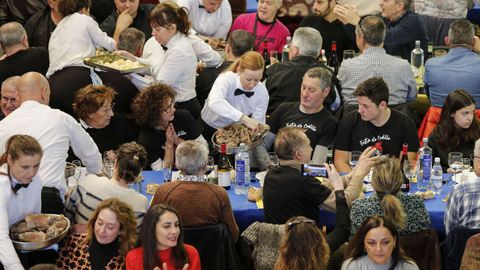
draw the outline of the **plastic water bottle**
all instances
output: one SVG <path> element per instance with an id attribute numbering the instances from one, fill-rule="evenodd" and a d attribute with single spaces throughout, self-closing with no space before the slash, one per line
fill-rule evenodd
<path id="1" fill-rule="evenodd" d="M 436 157 L 434 161 L 434 164 L 432 170 L 432 177 L 431 175 L 432 186 L 434 190 L 437 194 L 440 194 L 442 190 L 442 185 L 443 172 L 442 168 L 440 164 L 440 158 L 438 157 Z"/>
<path id="2" fill-rule="evenodd" d="M 423 81 L 424 67 L 424 52 L 420 47 L 420 40 L 416 40 L 415 43 L 415 48 L 412 50 L 411 55 L 411 59 L 410 64 L 416 80 Z"/>
<path id="3" fill-rule="evenodd" d="M 235 155 L 235 173 L 236 171 L 235 180 L 235 193 L 239 195 L 246 195 L 250 184 L 250 175 L 249 154 L 245 150 L 245 144 L 241 143 L 239 148 L 239 152 Z"/>
<path id="4" fill-rule="evenodd" d="M 423 146 L 419 149 L 417 163 L 418 172 L 417 175 L 417 186 L 419 190 L 425 190 L 428 185 L 430 181 L 432 165 L 432 150 L 428 145 L 428 138 L 423 138 Z"/>

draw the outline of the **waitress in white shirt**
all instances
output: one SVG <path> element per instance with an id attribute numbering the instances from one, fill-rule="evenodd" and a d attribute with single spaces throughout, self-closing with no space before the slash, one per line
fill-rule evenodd
<path id="1" fill-rule="evenodd" d="M 213 85 L 209 95 L 202 110 L 201 115 L 203 121 L 212 128 L 217 129 L 239 121 L 243 123 L 249 128 L 254 130 L 258 128 L 260 124 L 265 124 L 266 113 L 269 97 L 267 89 L 260 81 L 262 77 L 264 68 L 264 61 L 262 56 L 258 52 L 250 51 L 244 54 L 238 59 L 224 72 L 218 76 Z M 212 134 L 206 134 L 207 136 Z"/>
<path id="2" fill-rule="evenodd" d="M 180 8 L 176 3 L 166 2 L 157 5 L 152 11 L 150 15 L 152 34 L 155 39 L 162 47 L 164 51 L 164 56 L 157 64 L 153 64 L 156 68 L 151 72 L 156 81 L 162 82 L 172 87 L 176 93 L 176 102 L 175 107 L 178 109 L 186 109 L 196 118 L 200 116 L 201 106 L 196 97 L 195 86 L 197 61 L 197 57 L 187 36 L 190 29 L 190 24 L 186 8 Z"/>
<path id="3" fill-rule="evenodd" d="M 6 270 L 22 270 L 24 269 L 9 237 L 9 226 L 23 219 L 27 214 L 34 213 L 40 213 L 41 209 L 41 197 L 42 183 L 37 174 L 42 156 L 42 149 L 39 143 L 33 137 L 26 135 L 14 135 L 7 140 L 6 151 L 0 158 L 0 263 Z"/>

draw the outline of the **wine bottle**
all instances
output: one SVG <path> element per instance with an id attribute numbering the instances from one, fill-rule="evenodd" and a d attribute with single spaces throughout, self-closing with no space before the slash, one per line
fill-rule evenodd
<path id="1" fill-rule="evenodd" d="M 408 144 L 406 143 L 404 143 L 402 147 L 401 159 L 400 166 L 400 170 L 402 171 L 403 179 L 403 184 L 402 182 L 401 188 L 402 192 L 404 192 L 408 193 L 410 189 L 410 182 L 408 177 L 406 177 L 404 172 L 403 171 L 404 165 L 406 162 L 409 163 L 408 156 Z"/>
<path id="2" fill-rule="evenodd" d="M 339 64 L 340 64 L 338 59 L 337 50 L 337 46 L 336 41 L 332 41 L 331 48 L 331 55 L 328 62 L 328 66 L 329 66 L 333 69 L 335 74 L 338 74 Z"/>
<path id="3" fill-rule="evenodd" d="M 226 144 L 222 144 L 221 146 L 220 155 L 218 162 L 218 185 L 222 187 L 227 190 L 231 189 L 230 188 L 230 178 L 231 180 L 230 172 L 232 167 L 226 153 Z"/>
<path id="4" fill-rule="evenodd" d="M 265 40 L 263 42 L 263 48 L 264 46 L 262 54 L 264 59 L 265 64 L 265 68 L 266 67 L 270 65 L 270 56 L 268 50 L 268 42 L 269 41 Z"/>

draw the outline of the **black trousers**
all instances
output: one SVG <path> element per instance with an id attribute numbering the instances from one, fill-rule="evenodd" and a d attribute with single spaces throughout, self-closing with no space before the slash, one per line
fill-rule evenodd
<path id="1" fill-rule="evenodd" d="M 43 187 L 41 194 L 42 205 L 41 210 L 42 213 L 60 214 L 64 214 L 65 210 L 65 207 L 59 191 L 57 188 L 49 187 Z"/>

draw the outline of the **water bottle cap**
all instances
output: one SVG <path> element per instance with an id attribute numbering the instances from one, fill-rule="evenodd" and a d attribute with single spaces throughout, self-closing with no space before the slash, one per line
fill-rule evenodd
<path id="1" fill-rule="evenodd" d="M 423 143 L 428 143 L 428 138 L 423 138 Z"/>
<path id="2" fill-rule="evenodd" d="M 435 157 L 434 161 L 439 163 L 440 161 L 440 157 Z"/>

